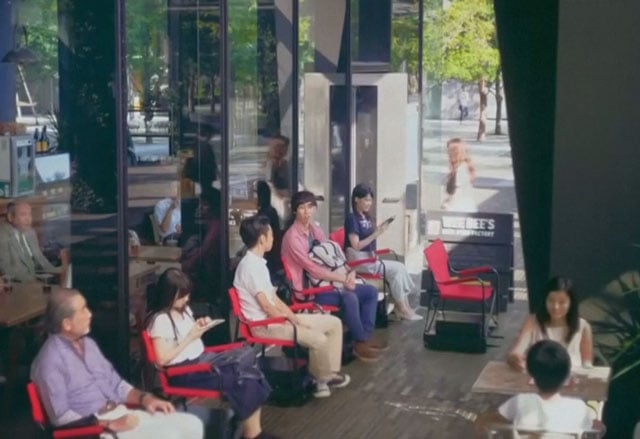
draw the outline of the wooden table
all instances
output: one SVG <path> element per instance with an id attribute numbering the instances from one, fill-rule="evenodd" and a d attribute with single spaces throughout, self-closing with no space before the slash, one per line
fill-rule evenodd
<path id="1" fill-rule="evenodd" d="M 28 283 L 13 283 L 13 289 L 9 292 L 0 293 L 0 326 L 11 327 L 24 323 L 45 313 L 48 295 L 43 292 L 43 285 L 39 282 L 30 282 Z M 58 286 L 52 286 L 53 289 Z"/>
<path id="2" fill-rule="evenodd" d="M 473 385 L 471 391 L 479 393 L 493 393 L 509 395 L 524 393 L 536 392 L 536 386 L 530 383 L 531 379 L 528 374 L 516 371 L 505 362 L 499 361 L 489 361 Z M 577 397 L 584 400 L 604 401 L 607 397 L 608 383 L 610 372 L 610 367 L 594 367 L 589 369 L 579 368 L 572 370 L 571 374 L 573 378 L 572 383 L 563 387 L 560 391 L 562 395 Z"/>
<path id="3" fill-rule="evenodd" d="M 6 375 L 7 381 L 5 385 L 4 397 L 2 403 L 2 410 L 3 416 L 9 416 L 12 405 L 12 399 L 17 378 L 18 362 L 25 344 L 20 341 L 21 337 L 27 342 L 33 343 L 36 332 L 33 327 L 25 324 L 45 314 L 48 296 L 43 290 L 43 284 L 39 282 L 29 282 L 27 283 L 13 283 L 11 292 L 0 292 L 0 325 L 9 328 L 8 341 L 6 351 L 2 352 L 6 362 Z M 52 290 L 60 287 L 52 286 Z"/>
<path id="4" fill-rule="evenodd" d="M 130 257 L 132 260 L 145 261 L 149 263 L 160 262 L 179 262 L 182 255 L 182 248 L 170 246 L 140 246 L 138 254 Z"/>
<path id="5" fill-rule="evenodd" d="M 148 286 L 155 283 L 157 279 L 156 268 L 153 264 L 140 261 L 131 261 L 129 265 L 129 299 L 130 311 L 136 318 L 138 322 L 141 322 L 146 314 L 146 305 L 147 299 L 146 294 Z"/>

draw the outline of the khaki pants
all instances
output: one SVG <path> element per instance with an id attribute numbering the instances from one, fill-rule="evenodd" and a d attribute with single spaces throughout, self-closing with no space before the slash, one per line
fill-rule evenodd
<path id="1" fill-rule="evenodd" d="M 310 328 L 297 326 L 297 341 L 299 345 L 309 349 L 309 371 L 316 380 L 327 381 L 336 373 L 340 371 L 341 363 L 343 332 L 341 320 L 336 317 L 326 314 L 296 314 L 302 324 Z M 293 340 L 293 328 L 290 323 L 274 324 L 265 327 L 257 327 L 252 330 L 254 336 L 287 340 Z"/>

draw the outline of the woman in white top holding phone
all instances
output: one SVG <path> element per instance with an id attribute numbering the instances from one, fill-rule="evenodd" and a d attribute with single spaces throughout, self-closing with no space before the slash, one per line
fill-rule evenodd
<path id="1" fill-rule="evenodd" d="M 371 257 L 376 249 L 376 238 L 385 232 L 395 217 L 389 218 L 378 226 L 374 226 L 374 222 L 369 213 L 373 201 L 374 195 L 372 188 L 365 184 L 361 183 L 354 187 L 351 197 L 352 209 L 345 222 L 345 250 L 348 260 L 356 260 Z M 385 276 L 390 285 L 391 294 L 397 306 L 396 314 L 400 319 L 409 320 L 422 320 L 421 316 L 414 311 L 409 304 L 407 296 L 415 291 L 415 285 L 404 264 L 394 260 L 386 260 L 358 266 L 356 270 L 361 272 L 382 274 L 384 269 Z"/>
<path id="2" fill-rule="evenodd" d="M 225 320 L 213 320 L 208 317 L 202 318 L 195 318 L 188 304 L 191 290 L 191 282 L 187 275 L 176 268 L 168 268 L 160 277 L 155 291 L 157 303 L 148 328 L 157 360 L 160 366 L 185 365 L 200 363 L 210 363 L 215 365 L 217 353 L 206 353 L 201 337 L 204 333 Z M 173 386 L 199 389 L 224 391 L 221 377 L 213 372 L 198 372 L 169 378 Z M 266 401 L 241 401 L 242 404 L 249 404 L 257 407 L 249 409 L 250 415 L 240 420 L 243 438 L 277 439 L 274 436 L 261 431 L 261 411 L 259 405 Z M 240 398 L 231 398 L 225 394 L 236 414 L 241 410 L 233 404 Z"/>

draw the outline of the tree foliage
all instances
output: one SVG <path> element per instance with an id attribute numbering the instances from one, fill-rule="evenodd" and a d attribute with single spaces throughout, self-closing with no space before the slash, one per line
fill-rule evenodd
<path id="1" fill-rule="evenodd" d="M 441 9 L 428 11 L 425 17 L 425 67 L 431 78 L 441 81 L 448 80 L 456 80 L 467 83 L 473 83 L 483 80 L 489 81 L 494 79 L 499 64 L 493 3 L 489 0 L 453 0 L 449 6 Z"/>
<path id="2" fill-rule="evenodd" d="M 484 140 L 486 130 L 486 113 L 487 101 L 491 83 L 497 80 L 500 67 L 493 3 L 491 0 L 452 0 L 450 4 L 442 8 L 429 10 L 425 17 L 425 68 L 429 77 L 436 82 L 455 80 L 465 83 L 477 83 L 480 98 L 479 105 L 479 121 L 477 139 Z M 498 123 L 495 132 L 499 131 Z"/>

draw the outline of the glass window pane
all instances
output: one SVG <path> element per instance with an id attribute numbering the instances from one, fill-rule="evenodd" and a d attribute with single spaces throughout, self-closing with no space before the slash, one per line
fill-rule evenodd
<path id="1" fill-rule="evenodd" d="M 0 95 L 9 97 L 8 102 L 0 102 L 0 182 L 0 213 L 10 224 L 2 224 L 2 231 L 19 231 L 29 237 L 27 245 L 0 249 L 0 271 L 12 278 L 16 289 L 22 289 L 25 295 L 35 295 L 32 304 L 44 302 L 47 296 L 42 294 L 41 285 L 72 286 L 84 294 L 93 313 L 92 333 L 108 356 L 120 367 L 128 362 L 116 354 L 122 346 L 114 336 L 121 327 L 117 317 L 118 283 L 117 260 L 119 248 L 117 238 L 117 159 L 115 71 L 116 67 L 115 32 L 116 1 L 82 2 L 63 0 L 4 1 L 0 3 L 0 58 Z M 33 315 L 40 315 L 45 309 L 33 309 Z M 7 213 L 9 201 L 18 203 Z"/>
<path id="2" fill-rule="evenodd" d="M 288 1 L 270 1 L 241 0 L 229 2 L 229 30 L 230 76 L 229 129 L 230 133 L 229 156 L 229 252 L 232 257 L 243 247 L 238 231 L 240 220 L 259 212 L 273 217 L 272 227 L 280 228 L 289 216 L 290 190 L 293 185 L 291 163 L 292 91 L 295 81 L 292 77 L 292 58 L 289 48 L 293 47 L 292 40 L 292 3 Z M 270 269 L 279 266 L 279 256 L 275 254 L 269 259 Z M 276 229 L 276 241 L 280 235 Z M 269 207 L 275 209 L 275 215 Z"/>

